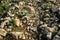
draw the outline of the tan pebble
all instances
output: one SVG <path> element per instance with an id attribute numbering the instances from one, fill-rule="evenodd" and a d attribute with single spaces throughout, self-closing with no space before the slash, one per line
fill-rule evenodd
<path id="1" fill-rule="evenodd" d="M 60 10 L 60 6 L 58 9 Z"/>
<path id="2" fill-rule="evenodd" d="M 15 25 L 20 26 L 20 20 L 19 19 L 15 19 Z"/>
<path id="3" fill-rule="evenodd" d="M 19 8 L 19 5 L 16 4 L 15 6 L 18 8 Z"/>
<path id="4" fill-rule="evenodd" d="M 25 39 L 25 35 L 23 33 L 22 37 L 23 35 L 23 39 Z"/>
<path id="5" fill-rule="evenodd" d="M 40 24 L 43 24 L 42 20 L 41 22 L 40 20 Z"/>
<path id="6" fill-rule="evenodd" d="M 47 27 L 47 29 L 51 32 L 55 32 L 55 29 L 53 28 Z"/>
<path id="7" fill-rule="evenodd" d="M 49 14 L 46 14 L 46 16 L 49 16 Z"/>
<path id="8" fill-rule="evenodd" d="M 53 28 L 48 28 L 51 32 L 55 32 L 55 29 Z"/>
<path id="9" fill-rule="evenodd" d="M 26 3 L 23 1 L 18 3 L 21 5 L 24 5 Z"/>

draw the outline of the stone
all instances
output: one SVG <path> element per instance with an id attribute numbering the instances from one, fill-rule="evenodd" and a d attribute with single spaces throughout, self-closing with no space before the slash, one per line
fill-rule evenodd
<path id="1" fill-rule="evenodd" d="M 57 34 L 53 39 L 54 40 L 60 40 L 60 38 Z"/>
<path id="2" fill-rule="evenodd" d="M 23 33 L 24 32 L 10 32 L 17 37 L 15 38 L 18 39 L 18 37 L 24 39 L 26 39 L 22 36 L 24 36 Z M 22 38 L 22 37 L 23 37 L 24 38 Z"/>
<path id="3" fill-rule="evenodd" d="M 25 29 L 28 31 L 30 31 L 30 26 L 29 26 Z"/>
<path id="4" fill-rule="evenodd" d="M 19 5 L 15 4 L 15 7 L 19 8 Z"/>
<path id="5" fill-rule="evenodd" d="M 21 5 L 24 5 L 25 3 L 26 2 L 22 1 L 18 3 Z"/>
<path id="6" fill-rule="evenodd" d="M 54 12 L 58 11 L 58 6 L 53 6 L 52 9 L 53 13 Z"/>
<path id="7" fill-rule="evenodd" d="M 25 39 L 25 35 L 23 33 L 22 37 L 23 35 L 22 39 Z"/>
<path id="8" fill-rule="evenodd" d="M 57 35 L 59 35 L 60 37 L 60 30 L 59 30 Z"/>
<path id="9" fill-rule="evenodd" d="M 0 35 L 0 39 L 3 39 L 2 35 L 1 37 Z"/>
<path id="10" fill-rule="evenodd" d="M 43 24 L 43 21 L 40 21 L 40 24 Z"/>
<path id="11" fill-rule="evenodd" d="M 14 16 L 16 14 L 12 14 L 10 10 L 8 13 L 9 16 Z M 14 10 L 14 7 L 13 8 Z"/>
<path id="12" fill-rule="evenodd" d="M 12 29 L 7 29 L 8 32 L 12 31 Z"/>
<path id="13" fill-rule="evenodd" d="M 49 27 L 48 26 L 47 24 L 45 24 L 41 26 L 45 27 Z"/>
<path id="14" fill-rule="evenodd" d="M 0 28 L 0 35 L 5 36 L 6 36 L 7 31 L 5 31 L 5 30 Z"/>
<path id="15" fill-rule="evenodd" d="M 58 9 L 60 10 L 60 6 Z"/>
<path id="16" fill-rule="evenodd" d="M 49 17 L 51 15 L 47 14 L 45 15 Z"/>
<path id="17" fill-rule="evenodd" d="M 20 25 L 20 21 L 17 17 L 14 21 L 15 21 L 15 25 L 19 27 Z"/>
<path id="18" fill-rule="evenodd" d="M 51 32 L 55 32 L 56 31 L 54 27 L 53 28 L 47 27 L 47 29 Z"/>
<path id="19" fill-rule="evenodd" d="M 48 18 L 44 18 L 44 20 L 48 21 L 50 19 Z"/>
<path id="20" fill-rule="evenodd" d="M 52 37 L 52 32 L 48 32 L 47 35 L 47 36 L 50 40 Z"/>

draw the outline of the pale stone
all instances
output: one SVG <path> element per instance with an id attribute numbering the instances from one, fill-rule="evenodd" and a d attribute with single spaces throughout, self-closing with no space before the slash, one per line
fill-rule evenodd
<path id="1" fill-rule="evenodd" d="M 15 25 L 20 26 L 20 20 L 16 18 L 15 21 Z"/>
<path id="2" fill-rule="evenodd" d="M 52 32 L 55 32 L 55 29 L 54 28 L 50 28 L 51 33 Z"/>
<path id="3" fill-rule="evenodd" d="M 17 37 L 15 38 L 18 39 L 18 37 L 21 38 L 23 37 L 22 34 L 23 36 L 23 32 L 10 32 Z"/>
<path id="4" fill-rule="evenodd" d="M 45 18 L 43 19 L 48 21 L 49 19 L 50 18 Z"/>
<path id="5" fill-rule="evenodd" d="M 9 16 L 14 16 L 16 14 L 12 14 L 10 10 L 8 13 Z"/>
<path id="6" fill-rule="evenodd" d="M 22 36 L 24 37 L 21 39 L 25 39 L 25 35 L 23 34 Z"/>
<path id="7" fill-rule="evenodd" d="M 43 24 L 43 21 L 40 21 L 40 24 Z"/>
<path id="8" fill-rule="evenodd" d="M 52 36 L 52 32 L 49 32 L 47 35 L 47 36 L 50 40 Z"/>
<path id="9" fill-rule="evenodd" d="M 41 25 L 44 27 L 48 27 L 47 24 L 43 24 L 45 25 Z"/>
<path id="10" fill-rule="evenodd" d="M 16 4 L 15 7 L 19 8 L 19 5 Z"/>
<path id="11" fill-rule="evenodd" d="M 47 29 L 51 32 L 55 32 L 56 31 L 55 28 L 53 28 L 47 27 Z"/>
<path id="12" fill-rule="evenodd" d="M 6 36 L 6 32 L 7 33 L 4 29 L 0 29 L 0 35 L 5 36 Z"/>
<path id="13" fill-rule="evenodd" d="M 2 35 L 1 37 L 0 35 L 0 39 L 3 39 Z"/>
<path id="14" fill-rule="evenodd" d="M 18 3 L 21 5 L 24 5 L 25 3 L 26 2 L 22 1 Z"/>
<path id="15" fill-rule="evenodd" d="M 51 15 L 47 14 L 45 15 L 49 17 Z"/>
<path id="16" fill-rule="evenodd" d="M 58 9 L 60 10 L 60 6 Z"/>
<path id="17" fill-rule="evenodd" d="M 7 29 L 7 31 L 12 31 L 12 29 Z"/>

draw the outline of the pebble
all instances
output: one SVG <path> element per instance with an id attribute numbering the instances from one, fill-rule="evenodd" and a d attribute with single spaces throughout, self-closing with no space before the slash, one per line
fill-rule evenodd
<path id="1" fill-rule="evenodd" d="M 15 26 L 16 24 L 19 28 L 20 24 L 20 20 L 16 18 L 15 21 Z"/>
<path id="2" fill-rule="evenodd" d="M 50 40 L 52 36 L 52 32 L 48 32 L 47 35 L 47 36 Z"/>

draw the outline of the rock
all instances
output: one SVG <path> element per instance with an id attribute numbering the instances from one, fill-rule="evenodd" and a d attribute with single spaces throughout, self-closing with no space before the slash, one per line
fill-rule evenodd
<path id="1" fill-rule="evenodd" d="M 34 4 L 31 3 L 29 3 L 27 4 L 32 6 Z"/>
<path id="2" fill-rule="evenodd" d="M 47 14 L 44 16 L 51 17 L 49 16 L 51 15 Z"/>
<path id="3" fill-rule="evenodd" d="M 8 13 L 8 15 L 13 17 L 15 14 L 12 14 L 10 10 Z M 11 8 L 14 9 L 15 9 L 15 7 Z"/>
<path id="4" fill-rule="evenodd" d="M 36 31 L 37 31 L 37 27 L 32 27 L 31 30 Z"/>
<path id="5" fill-rule="evenodd" d="M 43 21 L 40 21 L 40 24 L 43 24 Z"/>
<path id="6" fill-rule="evenodd" d="M 47 24 L 45 24 L 41 26 L 45 27 L 49 27 L 48 26 Z"/>
<path id="7" fill-rule="evenodd" d="M 30 27 L 31 28 L 29 25 L 26 29 L 28 31 L 30 31 Z"/>
<path id="8" fill-rule="evenodd" d="M 50 19 L 48 18 L 44 18 L 44 20 L 48 21 Z"/>
<path id="9" fill-rule="evenodd" d="M 25 25 L 27 22 L 27 18 L 26 17 L 22 17 L 22 21 Z"/>
<path id="10" fill-rule="evenodd" d="M 47 35 L 47 36 L 50 40 L 52 37 L 52 32 L 48 32 Z"/>
<path id="11" fill-rule="evenodd" d="M 3 39 L 2 35 L 1 37 L 0 35 L 0 39 Z"/>
<path id="12" fill-rule="evenodd" d="M 19 8 L 19 5 L 15 4 L 15 7 Z"/>
<path id="13" fill-rule="evenodd" d="M 21 5 L 24 5 L 25 3 L 26 2 L 22 1 L 18 3 Z"/>
<path id="14" fill-rule="evenodd" d="M 60 10 L 60 6 L 58 9 Z"/>
<path id="15" fill-rule="evenodd" d="M 60 29 L 57 34 L 54 36 L 53 40 L 60 40 Z"/>
<path id="16" fill-rule="evenodd" d="M 60 36 L 56 35 L 53 39 L 54 40 L 60 40 Z"/>
<path id="17" fill-rule="evenodd" d="M 25 35 L 23 33 L 22 38 L 23 39 L 25 39 Z"/>
<path id="18" fill-rule="evenodd" d="M 7 29 L 8 32 L 12 31 L 12 29 Z"/>
<path id="19" fill-rule="evenodd" d="M 0 28 L 0 35 L 5 36 L 6 36 L 6 34 L 7 32 L 3 29 Z"/>
<path id="20" fill-rule="evenodd" d="M 52 9 L 53 13 L 54 12 L 58 11 L 58 6 L 53 6 Z"/>
<path id="21" fill-rule="evenodd" d="M 60 37 L 60 30 L 57 35 L 59 35 Z"/>
<path id="22" fill-rule="evenodd" d="M 25 39 L 25 35 L 24 37 L 23 32 L 10 32 L 17 37 L 15 38 L 18 39 L 18 37 L 24 39 Z"/>
<path id="23" fill-rule="evenodd" d="M 19 27 L 20 25 L 20 21 L 17 17 L 14 21 L 15 21 L 15 25 Z"/>
<path id="24" fill-rule="evenodd" d="M 51 32 L 55 32 L 56 31 L 55 28 L 53 28 L 47 27 L 47 29 Z"/>

